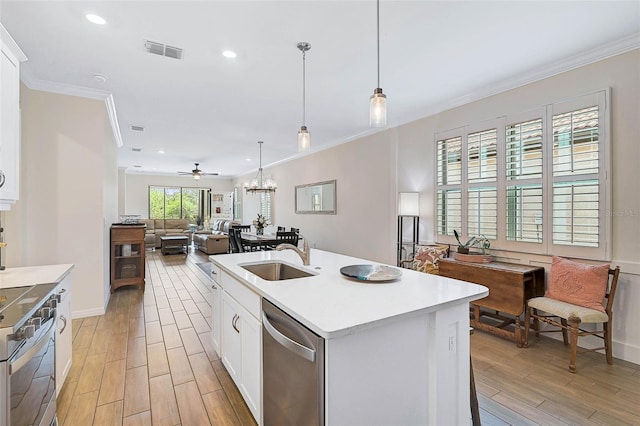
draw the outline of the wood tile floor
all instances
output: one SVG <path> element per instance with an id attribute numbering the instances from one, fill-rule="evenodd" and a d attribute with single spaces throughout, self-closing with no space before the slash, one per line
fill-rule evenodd
<path id="1" fill-rule="evenodd" d="M 105 315 L 73 320 L 73 366 L 58 399 L 58 420 L 61 425 L 75 426 L 88 425 L 255 425 L 253 418 L 211 344 L 210 334 L 211 308 L 209 279 L 195 264 L 208 261 L 207 255 L 190 249 L 189 255 L 161 255 L 159 251 L 147 253 L 146 290 L 144 294 L 135 288 L 120 287 L 112 296 Z M 577 374 L 567 372 L 569 351 L 561 342 L 545 337 L 530 339 L 530 348 L 520 349 L 512 342 L 477 330 L 471 337 L 471 349 L 482 422 L 486 426 L 521 425 L 640 425 L 640 366 L 616 359 L 613 366 L 607 365 L 603 354 L 578 354 Z"/>
<path id="2" fill-rule="evenodd" d="M 146 289 L 144 294 L 135 287 L 121 287 L 112 295 L 105 315 L 73 320 L 73 364 L 67 380 L 58 398 L 58 422 L 63 426 L 100 425 L 256 425 L 251 414 L 211 344 L 210 325 L 212 315 L 209 278 L 194 264 L 208 261 L 208 257 L 198 252 L 188 255 L 162 255 L 158 251 L 147 251 L 146 272 Z"/>

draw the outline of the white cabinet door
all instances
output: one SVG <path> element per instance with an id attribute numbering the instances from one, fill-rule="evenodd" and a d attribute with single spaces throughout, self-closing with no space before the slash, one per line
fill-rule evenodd
<path id="1" fill-rule="evenodd" d="M 4 28 L 0 25 L 1 52 L 0 57 L 0 172 L 0 183 L 4 183 L 0 188 L 0 210 L 9 210 L 17 200 L 19 195 L 20 130 L 19 92 L 20 86 L 20 61 L 27 59 Z"/>
<path id="2" fill-rule="evenodd" d="M 261 341 L 261 323 L 246 310 L 232 297 L 226 291 L 222 291 L 222 361 L 238 388 L 254 417 L 260 423 L 261 421 Z"/>
<path id="3" fill-rule="evenodd" d="M 240 316 L 241 328 L 242 352 L 242 382 L 241 387 L 245 397 L 245 401 L 256 419 L 260 419 L 261 393 L 261 350 L 262 342 L 261 323 L 247 312 L 243 309 Z"/>
<path id="4" fill-rule="evenodd" d="M 223 290 L 222 305 L 222 337 L 223 341 L 222 350 L 222 360 L 230 375 L 239 387 L 242 380 L 242 352 L 241 348 L 242 342 L 240 334 L 241 332 L 241 326 L 238 314 L 239 306 L 235 300 L 229 296 Z"/>
<path id="5" fill-rule="evenodd" d="M 57 305 L 56 311 L 57 327 L 55 347 L 56 347 L 56 359 L 55 363 L 56 375 L 56 389 L 58 396 L 70 370 L 72 362 L 72 344 L 71 309 L 71 275 L 67 275 L 61 283 L 58 292 L 60 299 Z"/>

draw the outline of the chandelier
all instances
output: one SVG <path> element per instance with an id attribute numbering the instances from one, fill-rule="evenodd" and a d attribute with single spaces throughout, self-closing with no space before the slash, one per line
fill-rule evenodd
<path id="1" fill-rule="evenodd" d="M 259 168 L 255 178 L 250 181 L 244 183 L 244 187 L 247 193 L 268 193 L 275 192 L 277 188 L 277 184 L 270 177 L 264 178 L 262 166 L 262 147 L 263 141 L 258 141 L 259 147 L 260 147 Z"/>

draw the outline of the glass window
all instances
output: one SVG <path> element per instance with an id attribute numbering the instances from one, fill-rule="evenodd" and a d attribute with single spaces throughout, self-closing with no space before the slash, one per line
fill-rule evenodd
<path id="1" fill-rule="evenodd" d="M 470 126 L 436 135 L 436 197 L 435 227 L 438 239 L 444 242 L 456 243 L 452 236 L 455 228 L 465 240 L 472 236 L 483 235 L 492 240 L 492 247 L 508 250 L 545 254 L 565 255 L 603 260 L 610 259 L 608 237 L 612 219 L 605 214 L 611 201 L 607 173 L 610 146 L 608 130 L 608 90 L 595 93 L 551 104 L 523 113 L 514 114 L 496 120 L 497 129 L 470 132 Z"/>
<path id="2" fill-rule="evenodd" d="M 192 224 L 202 223 L 202 220 L 211 215 L 209 198 L 211 190 L 210 189 L 178 187 L 149 186 L 149 219 L 187 219 Z"/>

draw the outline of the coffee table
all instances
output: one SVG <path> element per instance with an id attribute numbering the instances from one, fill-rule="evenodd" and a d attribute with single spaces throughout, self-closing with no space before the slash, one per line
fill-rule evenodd
<path id="1" fill-rule="evenodd" d="M 187 254 L 188 236 L 181 236 L 177 235 L 175 236 L 160 236 L 161 244 L 161 252 L 163 255 L 170 254 Z"/>

